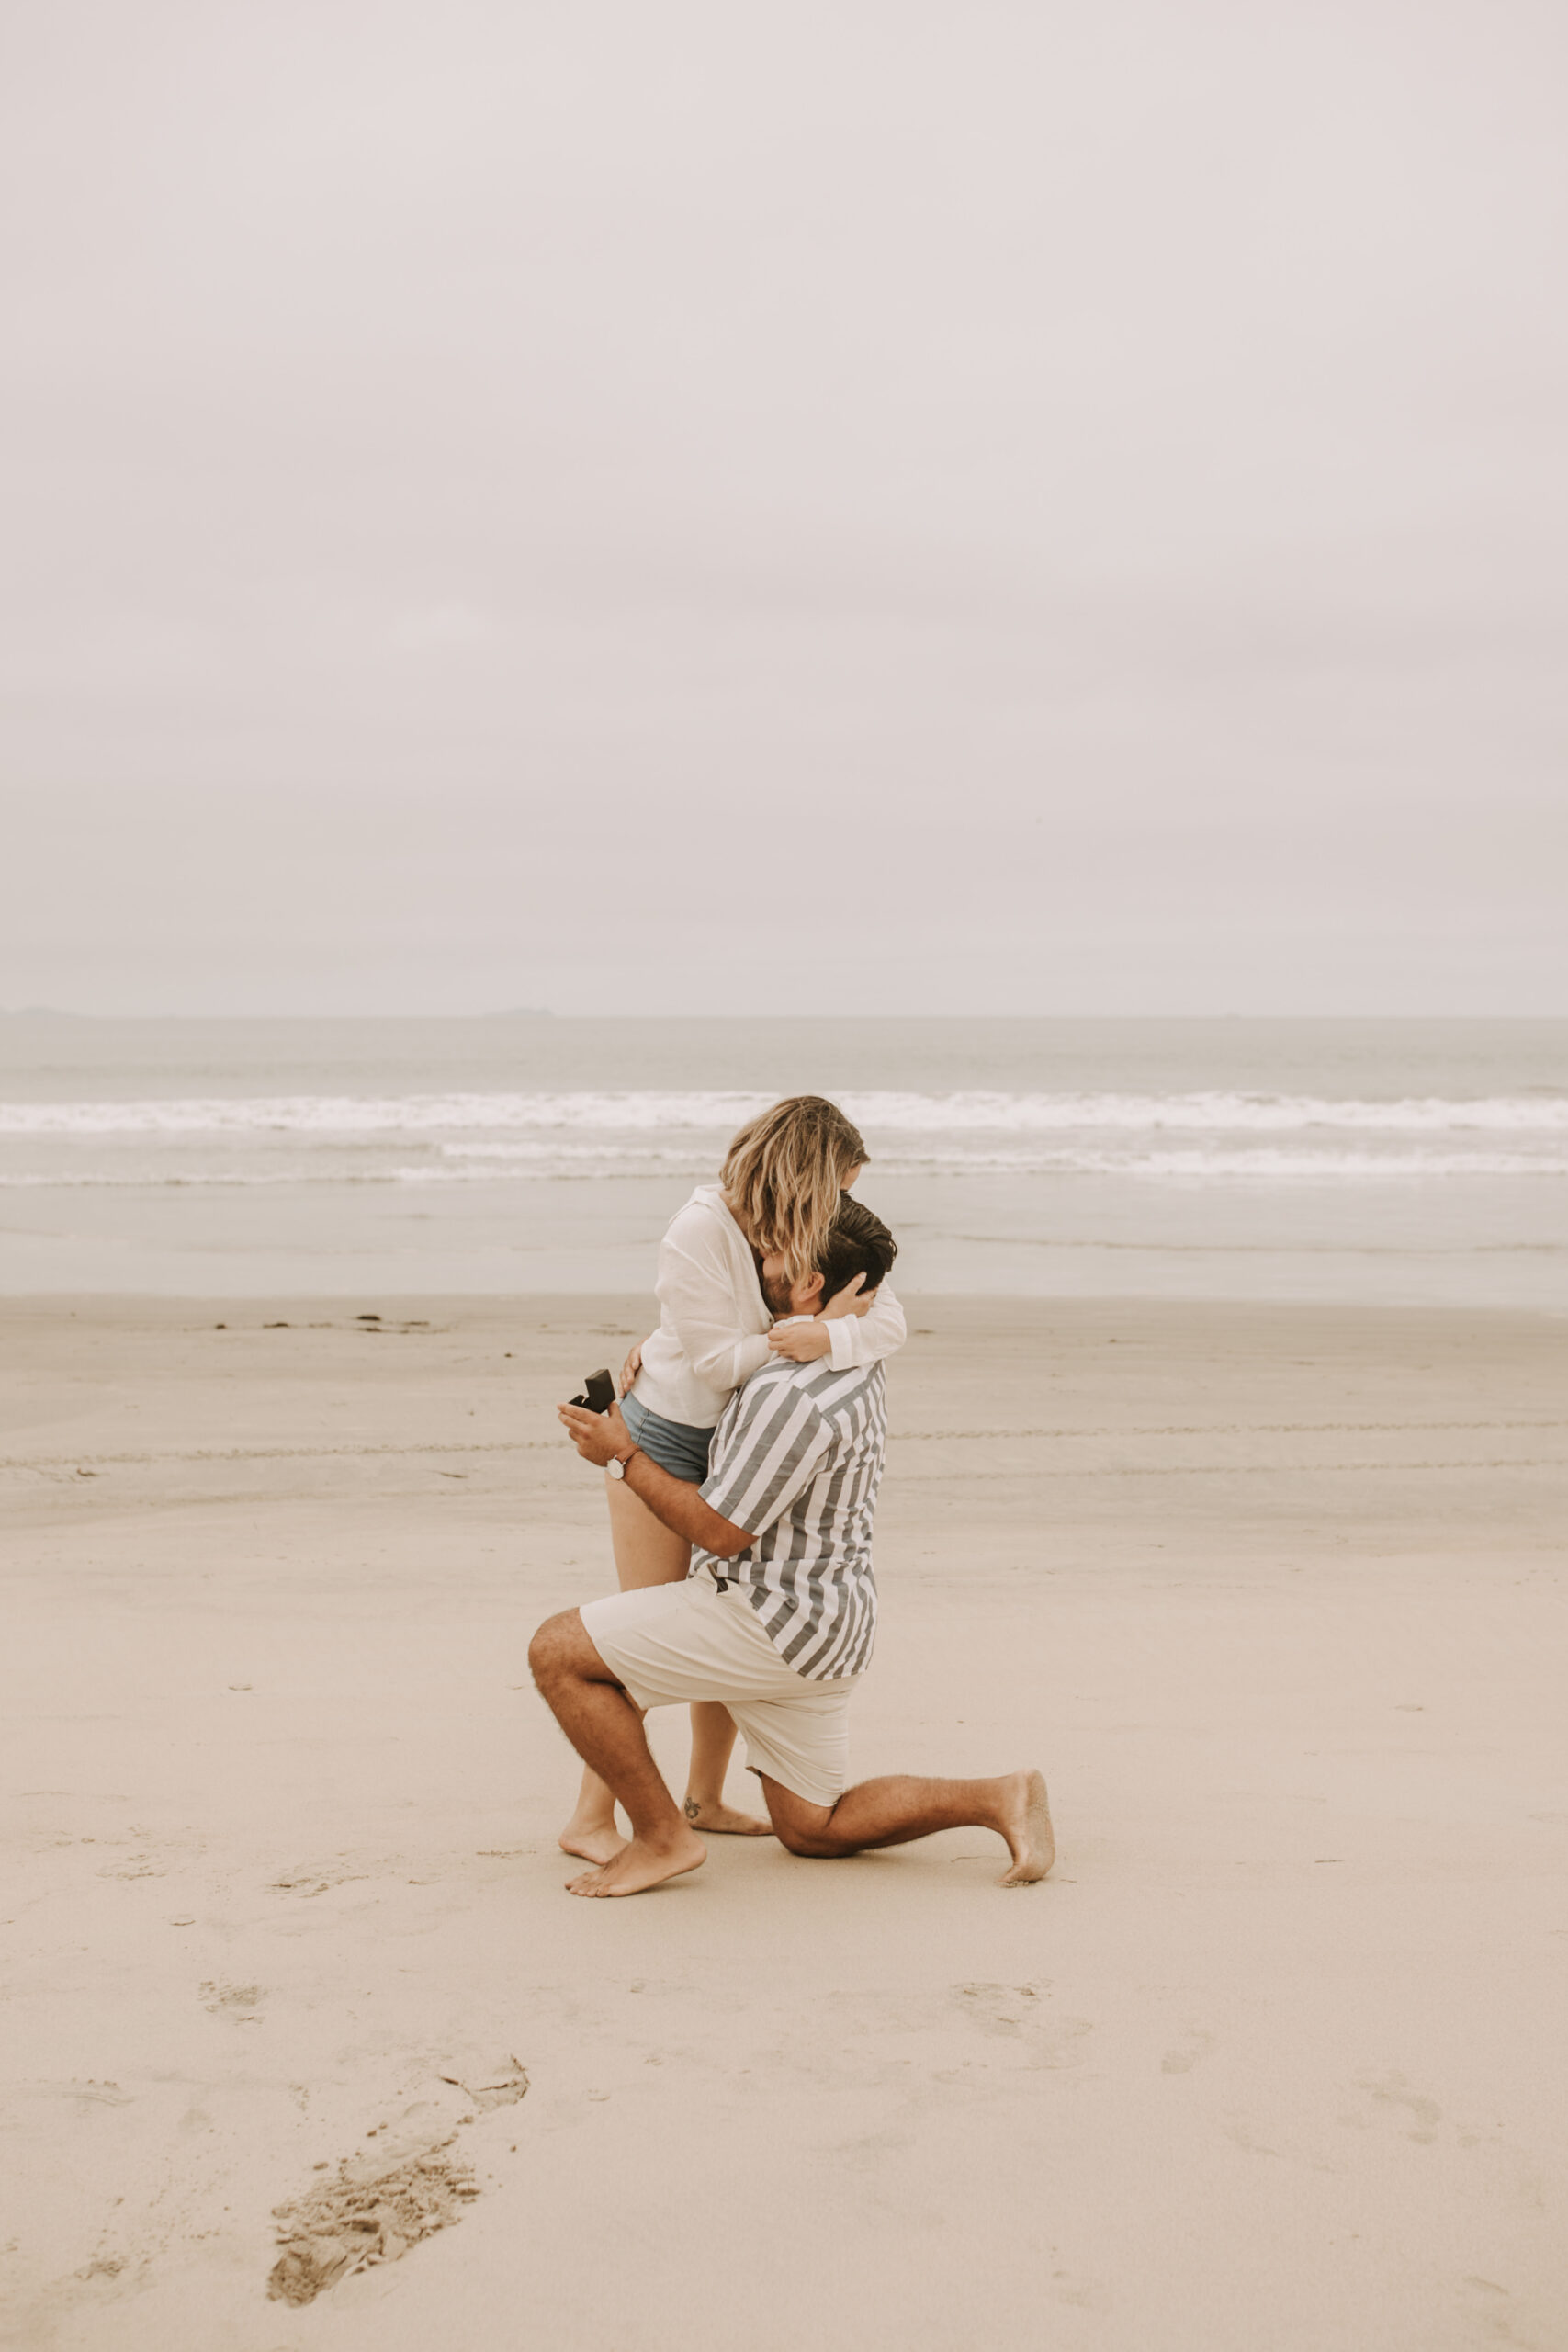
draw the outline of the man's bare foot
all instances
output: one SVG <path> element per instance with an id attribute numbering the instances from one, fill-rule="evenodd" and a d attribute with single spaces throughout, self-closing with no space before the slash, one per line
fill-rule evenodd
<path id="1" fill-rule="evenodd" d="M 567 1883 L 569 1894 L 587 1897 L 619 1897 L 639 1894 L 699 1867 L 707 1858 L 703 1840 L 682 1823 L 666 1846 L 654 1848 L 634 1838 L 608 1865 Z"/>
<path id="2" fill-rule="evenodd" d="M 607 1864 L 625 1849 L 627 1842 L 614 1826 L 579 1827 L 570 1822 L 560 1834 L 558 1842 L 564 1852 L 601 1866 Z"/>
<path id="3" fill-rule="evenodd" d="M 1039 1770 L 1024 1770 L 1010 1776 L 999 1826 L 1012 1856 L 1012 1865 L 999 1883 L 1010 1886 L 1037 1883 L 1046 1876 L 1054 1864 L 1055 1849 L 1044 1780 Z"/>
<path id="4" fill-rule="evenodd" d="M 705 1834 L 732 1834 L 741 1836 L 768 1836 L 773 1834 L 772 1822 L 737 1811 L 722 1802 L 705 1801 L 688 1794 L 683 1806 L 684 1816 L 693 1828 Z"/>

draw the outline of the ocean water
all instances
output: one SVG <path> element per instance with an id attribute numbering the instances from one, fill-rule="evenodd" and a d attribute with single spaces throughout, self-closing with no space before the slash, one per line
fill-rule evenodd
<path id="1" fill-rule="evenodd" d="M 441 1021 L 104 1021 L 19 1013 L 0 1017 L 0 1291 L 271 1295 L 648 1289 L 660 1230 L 694 1182 L 712 1178 L 739 1121 L 784 1091 L 831 1092 L 863 1129 L 873 1159 L 860 1189 L 899 1235 L 904 1290 L 1499 1304 L 1568 1312 L 1568 1022 L 569 1020 L 532 1015 Z"/>

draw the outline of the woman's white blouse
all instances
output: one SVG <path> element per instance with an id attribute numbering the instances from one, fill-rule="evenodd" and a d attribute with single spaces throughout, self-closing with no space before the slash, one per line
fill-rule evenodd
<path id="1" fill-rule="evenodd" d="M 721 1187 L 703 1184 L 671 1220 L 659 1250 L 656 1288 L 661 1312 L 660 1328 L 646 1342 L 634 1393 L 644 1407 L 673 1420 L 699 1427 L 716 1426 L 735 1389 L 771 1357 L 766 1336 L 773 1319 L 763 1299 L 751 1250 L 724 1202 Z M 905 1316 L 886 1278 L 868 1314 L 831 1320 L 828 1361 L 836 1370 L 865 1366 L 897 1351 L 907 1337 Z"/>

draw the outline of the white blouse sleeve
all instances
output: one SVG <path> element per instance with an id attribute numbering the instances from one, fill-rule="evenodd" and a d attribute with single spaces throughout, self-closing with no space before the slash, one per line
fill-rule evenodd
<path id="1" fill-rule="evenodd" d="M 707 1247 L 701 1233 L 674 1239 L 667 1236 L 660 1252 L 656 1287 L 665 1319 L 699 1379 L 716 1391 L 732 1392 L 770 1358 L 767 1336 L 747 1331 L 728 1266 L 719 1247 Z"/>
<path id="2" fill-rule="evenodd" d="M 885 1279 L 879 1287 L 874 1303 L 864 1317 L 845 1316 L 829 1322 L 829 1361 L 835 1370 L 862 1369 L 897 1351 L 907 1338 L 906 1318 L 889 1281 Z"/>

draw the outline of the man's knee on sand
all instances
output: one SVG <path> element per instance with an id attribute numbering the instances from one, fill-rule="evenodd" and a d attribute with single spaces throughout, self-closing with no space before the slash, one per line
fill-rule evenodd
<path id="1" fill-rule="evenodd" d="M 815 1804 L 787 1790 L 765 1774 L 761 1774 L 761 1786 L 775 1835 L 788 1851 L 807 1859 L 838 1859 L 851 1850 L 833 1832 L 831 1825 L 835 1808 Z"/>

